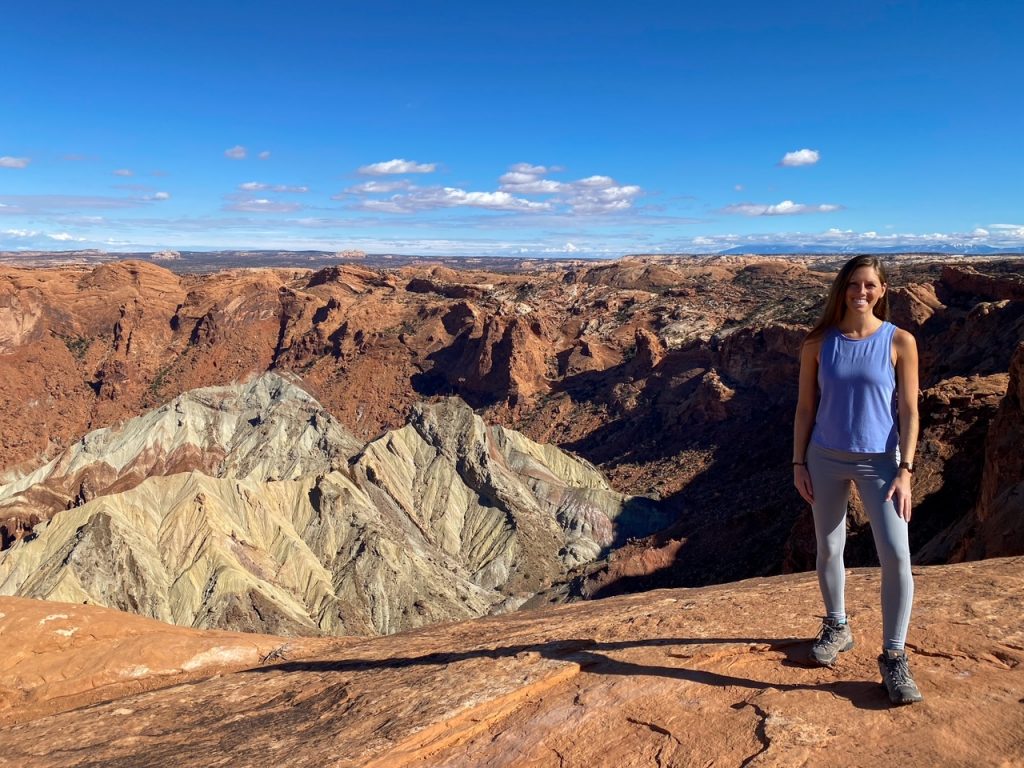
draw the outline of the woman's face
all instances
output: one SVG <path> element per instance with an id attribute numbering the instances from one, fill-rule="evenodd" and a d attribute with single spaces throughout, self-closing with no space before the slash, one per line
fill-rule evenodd
<path id="1" fill-rule="evenodd" d="M 846 288 L 845 297 L 845 311 L 859 314 L 872 314 L 875 305 L 886 292 L 886 287 L 873 267 L 863 266 L 856 269 L 852 274 Z"/>

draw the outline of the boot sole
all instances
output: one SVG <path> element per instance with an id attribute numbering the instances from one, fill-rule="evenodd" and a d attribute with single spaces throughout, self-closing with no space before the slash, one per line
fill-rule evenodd
<path id="1" fill-rule="evenodd" d="M 896 706 L 904 706 L 922 702 L 924 697 L 919 694 L 916 698 L 895 697 L 884 682 L 880 683 L 883 690 L 885 690 L 891 703 Z"/>

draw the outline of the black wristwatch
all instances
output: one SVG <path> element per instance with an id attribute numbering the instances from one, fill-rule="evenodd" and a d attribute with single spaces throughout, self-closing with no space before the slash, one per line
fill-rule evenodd
<path id="1" fill-rule="evenodd" d="M 899 469 L 906 469 L 909 474 L 913 474 L 914 470 L 913 463 L 904 461 L 899 464 Z"/>

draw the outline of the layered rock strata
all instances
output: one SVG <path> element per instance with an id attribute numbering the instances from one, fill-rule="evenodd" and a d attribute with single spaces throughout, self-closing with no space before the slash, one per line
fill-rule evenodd
<path id="1" fill-rule="evenodd" d="M 109 430 L 91 434 L 61 457 L 0 491 L 24 515 L 26 509 L 43 518 L 27 537 L 0 553 L 0 594 L 104 605 L 186 626 L 291 634 L 366 635 L 509 610 L 617 543 L 663 526 L 667 519 L 649 501 L 616 493 L 591 464 L 497 426 L 492 429 L 457 398 L 416 408 L 409 425 L 370 442 L 357 455 L 352 438 L 308 394 L 274 374 L 246 384 L 190 393 L 162 408 Z M 53 500 L 90 477 L 95 497 L 52 515 Z"/>

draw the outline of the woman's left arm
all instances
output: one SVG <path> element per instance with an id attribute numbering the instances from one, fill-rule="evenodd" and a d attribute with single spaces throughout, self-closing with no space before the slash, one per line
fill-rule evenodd
<path id="1" fill-rule="evenodd" d="M 894 336 L 893 345 L 896 357 L 895 361 L 897 378 L 899 431 L 899 443 L 901 462 L 913 463 L 919 431 L 918 399 L 919 391 L 918 352 L 915 338 L 907 331 L 897 330 Z M 900 469 L 887 494 L 887 499 L 893 499 L 898 515 L 909 523 L 911 517 L 912 506 L 911 489 L 911 473 L 906 469 Z"/>

